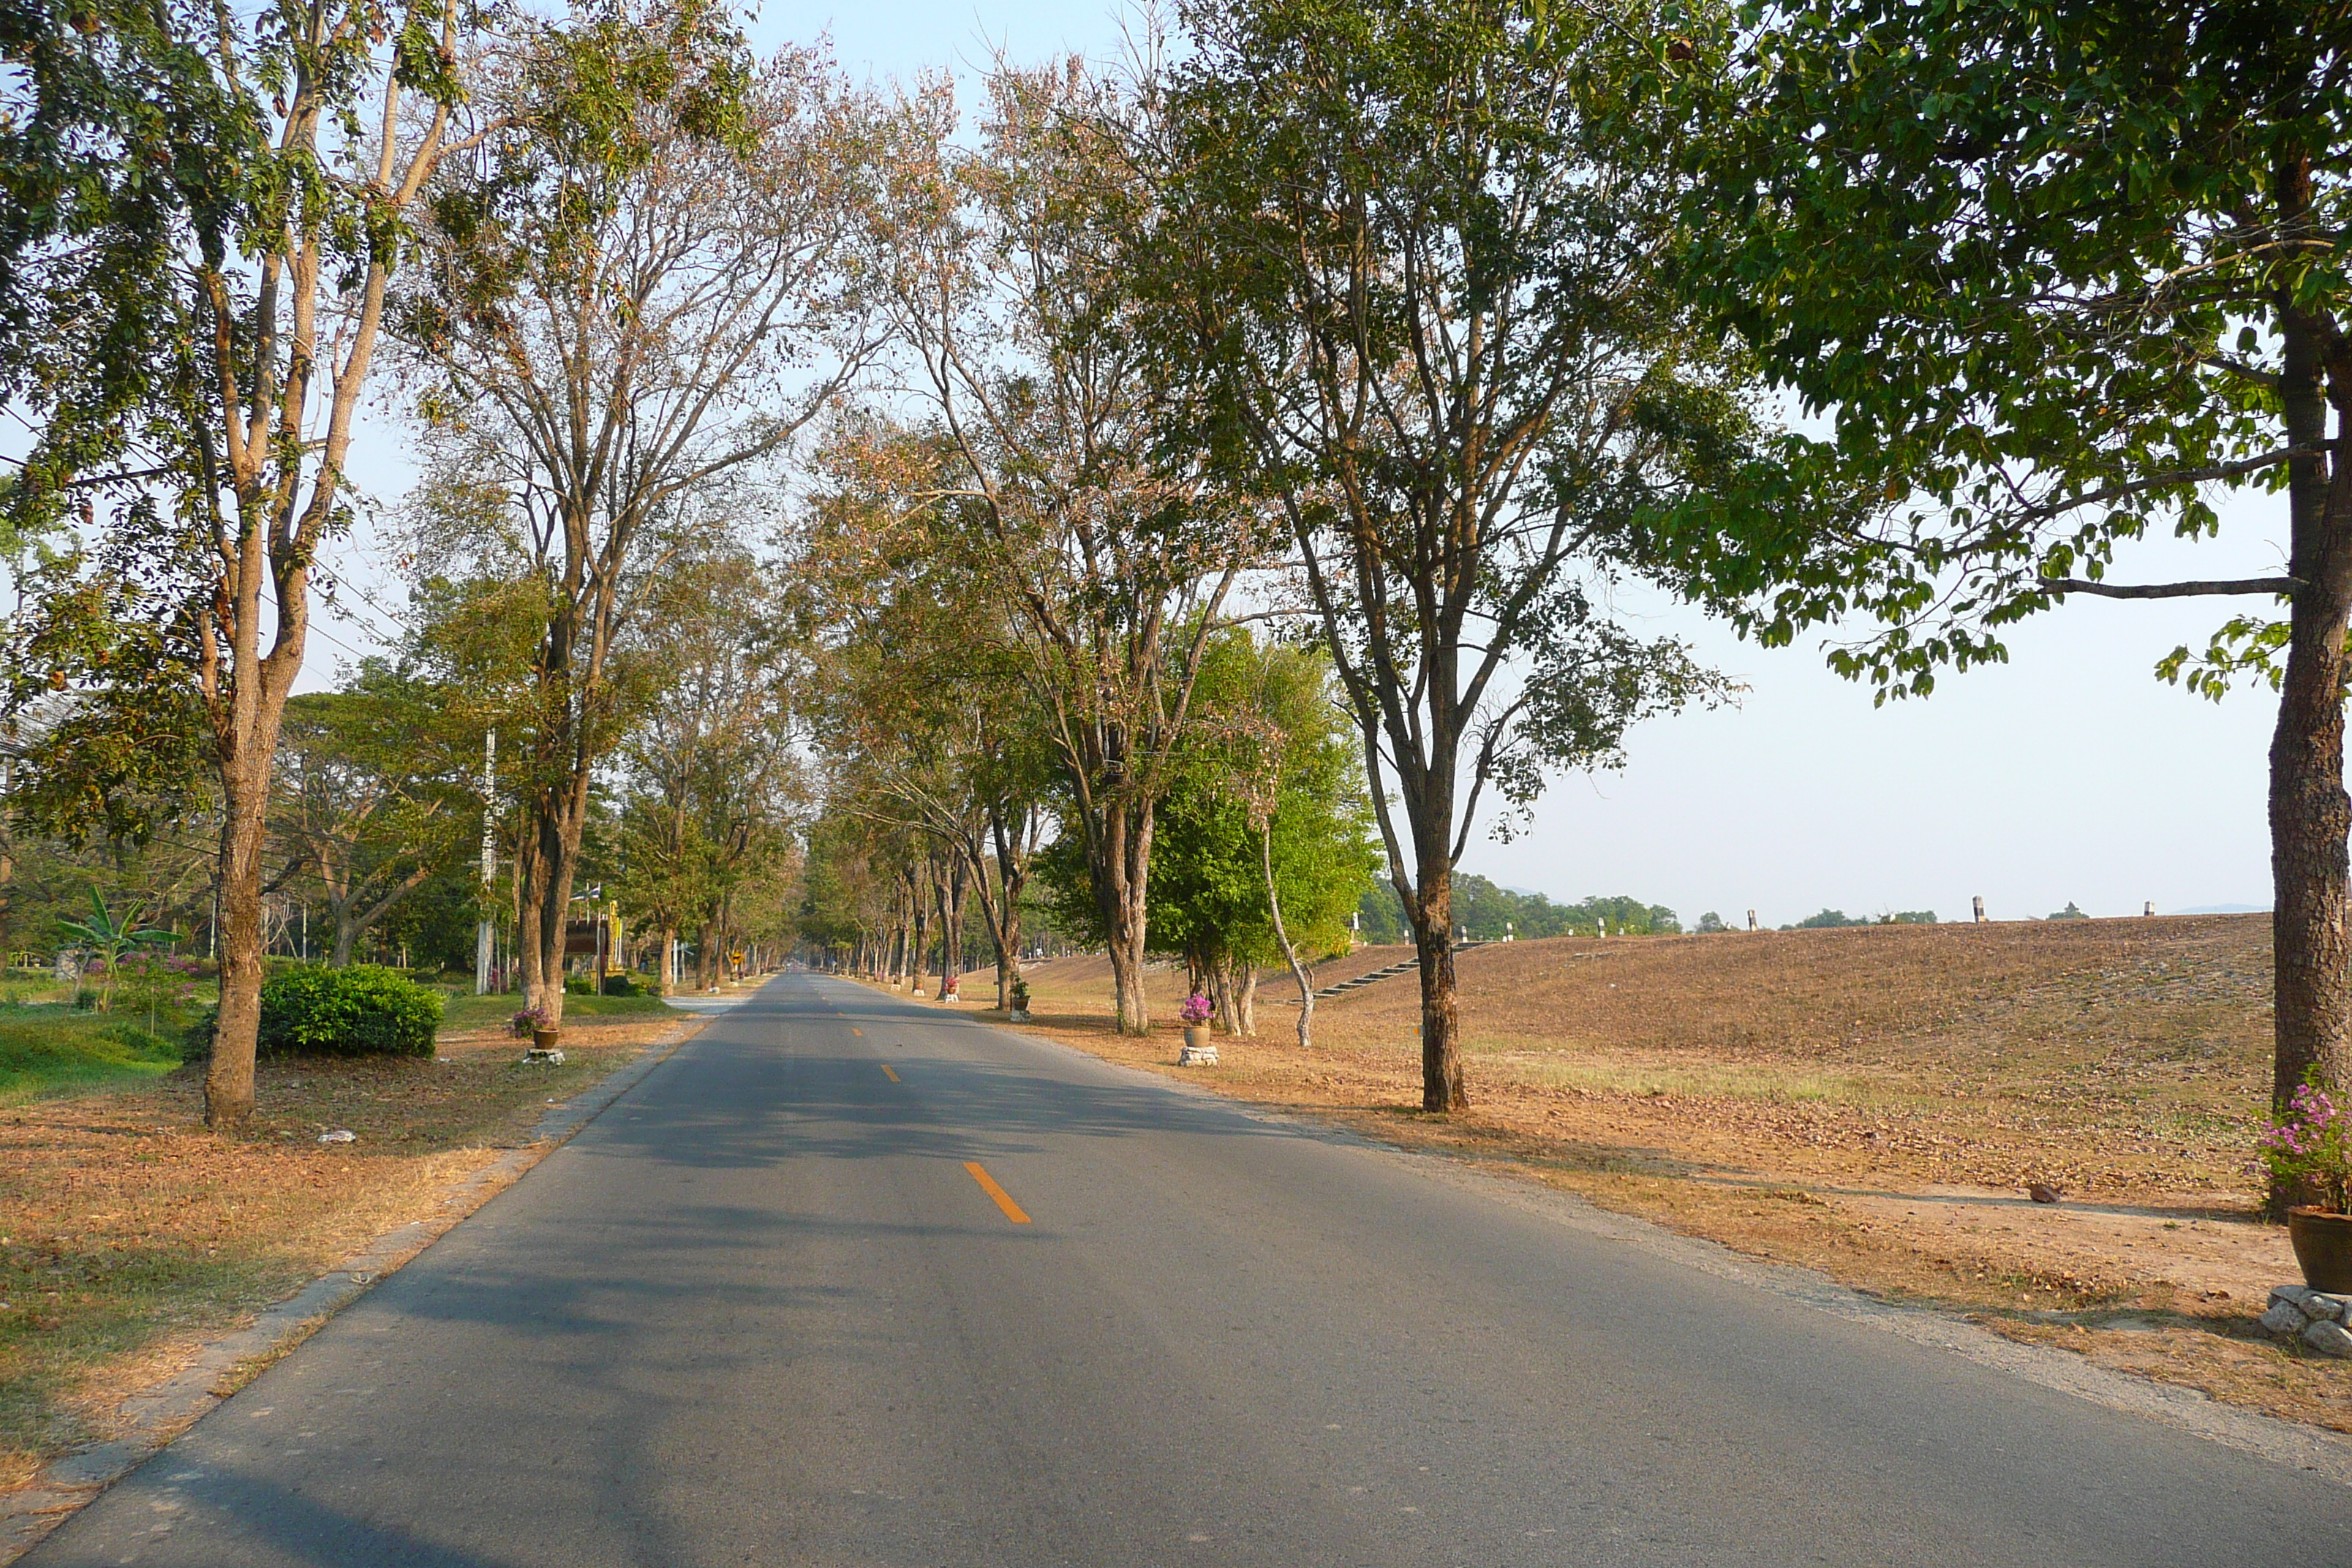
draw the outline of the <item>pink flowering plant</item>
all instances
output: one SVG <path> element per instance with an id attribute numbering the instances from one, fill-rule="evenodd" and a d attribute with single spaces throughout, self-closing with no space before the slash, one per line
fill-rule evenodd
<path id="1" fill-rule="evenodd" d="M 516 1037 L 528 1037 L 535 1031 L 552 1029 L 556 1026 L 543 1004 L 517 1011 L 509 1021 L 511 1031 Z"/>
<path id="2" fill-rule="evenodd" d="M 2347 1198 L 2352 1198 L 2352 1109 L 2338 1104 L 2319 1084 L 2315 1068 L 2314 1076 L 2294 1091 L 2285 1118 L 2264 1131 L 2258 1142 L 2262 1158 L 2275 1184 L 2283 1186 L 2310 1184 L 2319 1188 L 2332 1212 L 2347 1213 Z"/>
<path id="3" fill-rule="evenodd" d="M 1207 1023 L 1213 1015 L 1213 1004 L 1202 993 L 1196 991 L 1181 1004 L 1181 1016 L 1186 1026 L 1197 1026 Z"/>

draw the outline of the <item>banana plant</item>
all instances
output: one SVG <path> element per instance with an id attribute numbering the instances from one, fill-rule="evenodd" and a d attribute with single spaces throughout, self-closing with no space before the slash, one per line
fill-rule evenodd
<path id="1" fill-rule="evenodd" d="M 92 916 L 85 921 L 59 918 L 60 931 L 96 952 L 105 962 L 106 971 L 96 1010 L 109 1012 L 119 958 L 134 948 L 166 947 L 181 940 L 180 933 L 168 929 L 141 926 L 136 914 L 127 913 L 119 920 L 110 912 L 100 893 L 94 884 L 90 889 Z"/>

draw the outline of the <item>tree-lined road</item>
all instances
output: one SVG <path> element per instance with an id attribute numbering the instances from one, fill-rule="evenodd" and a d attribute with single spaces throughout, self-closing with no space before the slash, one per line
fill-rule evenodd
<path id="1" fill-rule="evenodd" d="M 2068 1396 L 1554 1221 L 1394 1156 L 1270 1121 L 941 1011 L 824 977 L 788 975 L 727 1014 L 563 1149 L 50 1538 L 30 1563 L 604 1568 L 608 1565 L 1433 1564 L 2179 1564 L 2352 1563 L 2352 1497 L 2336 1483 Z"/>

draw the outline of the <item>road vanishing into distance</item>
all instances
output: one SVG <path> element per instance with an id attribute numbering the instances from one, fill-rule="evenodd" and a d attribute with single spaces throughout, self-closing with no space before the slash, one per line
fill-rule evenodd
<path id="1" fill-rule="evenodd" d="M 842 981 L 789 973 L 723 1015 L 568 1144 L 46 1541 L 30 1564 L 514 1568 L 1150 1565 L 1887 1564 L 2352 1565 L 2352 1489 L 2318 1475 L 2087 1401 L 1560 1220 L 1491 1184 Z"/>

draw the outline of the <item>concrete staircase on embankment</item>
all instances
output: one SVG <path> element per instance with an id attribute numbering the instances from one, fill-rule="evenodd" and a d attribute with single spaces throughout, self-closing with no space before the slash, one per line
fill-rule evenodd
<path id="1" fill-rule="evenodd" d="M 1368 973 L 1316 991 L 1312 994 L 1318 1001 L 1346 994 L 1392 977 L 1415 971 L 1420 967 L 1420 958 L 1416 955 L 1381 969 Z M 1482 941 L 1466 941 L 1454 944 L 1453 951 L 1457 953 L 1486 943 Z M 1297 1005 L 1295 999 L 1268 998 L 1269 1001 L 1287 1000 L 1289 1005 Z"/>

